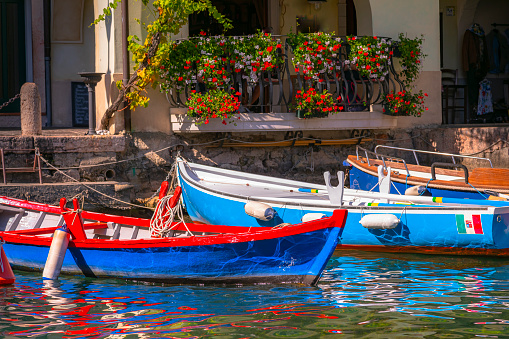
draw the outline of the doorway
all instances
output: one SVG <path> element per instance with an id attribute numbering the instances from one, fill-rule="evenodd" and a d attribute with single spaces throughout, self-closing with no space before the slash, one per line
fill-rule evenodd
<path id="1" fill-rule="evenodd" d="M 207 12 L 197 13 L 190 16 L 189 21 L 189 36 L 198 36 L 202 30 L 210 36 L 220 35 L 237 36 L 249 35 L 254 34 L 258 31 L 268 27 L 268 0 L 211 0 L 212 4 L 217 8 L 219 12 L 231 20 L 234 27 L 226 32 L 223 32 L 222 26 L 214 19 L 209 16 Z"/>
<path id="2" fill-rule="evenodd" d="M 21 87 L 24 83 L 26 79 L 25 36 L 24 0 L 0 0 L 0 105 L 7 101 L 20 92 Z M 0 111 L 0 113 L 20 113 L 20 100 L 17 100 Z"/>

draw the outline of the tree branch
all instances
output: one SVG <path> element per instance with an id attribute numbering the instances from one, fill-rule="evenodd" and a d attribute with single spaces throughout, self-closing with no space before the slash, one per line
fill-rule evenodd
<path id="1" fill-rule="evenodd" d="M 148 62 L 156 53 L 158 49 L 161 38 L 161 32 L 156 32 L 152 37 L 149 49 L 145 58 L 139 65 L 137 69 L 129 79 L 128 83 L 121 88 L 117 97 L 113 103 L 107 108 L 101 120 L 101 129 L 105 130 L 109 128 L 110 121 L 114 113 L 120 111 L 120 107 L 122 103 L 126 102 L 125 96 L 129 91 L 136 83 L 138 79 L 138 71 L 139 71 L 148 67 Z"/>

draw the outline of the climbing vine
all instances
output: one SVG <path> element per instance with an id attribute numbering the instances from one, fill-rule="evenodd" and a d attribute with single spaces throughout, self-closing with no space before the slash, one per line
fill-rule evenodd
<path id="1" fill-rule="evenodd" d="M 210 0 L 141 0 L 148 10 L 153 11 L 154 19 L 151 23 L 141 23 L 147 33 L 146 37 L 142 42 L 135 34 L 128 37 L 129 50 L 132 54 L 135 64 L 134 73 L 125 85 L 120 81 L 116 83 L 120 91 L 118 97 L 106 111 L 101 121 L 101 129 L 107 129 L 113 113 L 117 111 L 124 100 L 128 102 L 131 109 L 141 106 L 146 107 L 149 101 L 146 91 L 147 86 L 157 87 L 161 81 L 157 74 L 164 65 L 169 51 L 173 50 L 173 46 L 177 42 L 166 39 L 168 34 L 178 34 L 182 26 L 186 24 L 190 15 L 199 12 L 206 12 L 223 26 L 225 30 L 232 28 L 230 20 L 224 17 L 212 4 Z M 94 22 L 96 24 L 103 20 L 116 9 L 121 0 L 111 0 Z"/>

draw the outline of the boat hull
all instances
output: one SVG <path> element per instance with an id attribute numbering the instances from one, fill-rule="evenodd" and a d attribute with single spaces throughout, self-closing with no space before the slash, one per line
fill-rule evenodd
<path id="1" fill-rule="evenodd" d="M 445 208 L 440 206 L 434 207 L 420 207 L 400 205 L 372 206 L 343 207 L 348 209 L 348 217 L 339 242 L 342 248 L 351 248 L 380 251 L 441 253 L 454 254 L 498 255 L 505 256 L 509 255 L 509 237 L 506 232 L 509 228 L 509 208 L 477 207 Z M 191 180 L 181 169 L 179 173 L 179 182 L 183 189 L 182 197 L 188 213 L 192 219 L 200 222 L 213 224 L 220 221 L 225 224 L 236 224 L 244 226 L 272 226 L 281 222 L 290 223 L 299 222 L 306 213 L 322 213 L 330 216 L 335 207 L 313 206 L 304 202 L 294 203 L 279 203 L 268 198 L 235 196 L 205 189 L 199 182 Z M 399 225 L 392 229 L 367 229 L 360 224 L 361 217 L 369 214 L 393 214 L 400 219 Z M 244 213 L 244 206 L 250 199 L 269 204 L 277 213 L 274 219 L 267 221 L 261 221 Z M 480 226 L 476 234 L 466 233 L 464 227 L 474 215 Z"/>
<path id="2" fill-rule="evenodd" d="M 88 248 L 72 247 L 67 249 L 61 272 L 65 274 L 82 275 L 93 277 L 108 277 L 161 282 L 199 281 L 230 282 L 286 282 L 314 284 L 337 245 L 340 228 L 334 227 L 281 238 L 247 242 L 177 247 L 121 248 Z M 10 262 L 14 268 L 42 271 L 48 254 L 49 246 L 15 243 L 6 238 L 7 242 L 4 246 Z"/>
<path id="3" fill-rule="evenodd" d="M 106 231 L 107 223 L 113 219 L 127 228 L 137 225 L 147 224 L 147 220 L 135 218 L 83 212 L 89 222 L 82 224 L 84 237 L 71 239 L 67 248 L 61 270 L 62 274 L 79 275 L 172 283 L 204 282 L 215 283 L 298 283 L 312 285 L 316 283 L 335 249 L 344 226 L 347 210 L 335 210 L 332 217 L 303 223 L 267 228 L 249 228 L 218 225 L 207 225 L 174 223 L 173 232 L 182 232 L 172 236 L 161 238 L 131 238 L 132 232 L 127 232 L 128 238 L 95 238 L 91 232 L 95 226 Z M 4 247 L 8 259 L 13 268 L 27 270 L 43 271 L 45 266 L 52 240 L 51 236 L 57 227 L 49 227 L 42 219 L 57 222 L 56 207 L 0 197 L 0 210 L 2 214 L 0 229 L 7 230 L 0 233 L 5 242 Z M 76 218 L 69 214 L 66 222 L 72 234 L 71 223 L 79 222 L 82 212 L 78 211 L 80 218 Z M 90 222 L 100 218 L 104 224 Z M 18 225 L 13 230 L 13 222 Z"/>

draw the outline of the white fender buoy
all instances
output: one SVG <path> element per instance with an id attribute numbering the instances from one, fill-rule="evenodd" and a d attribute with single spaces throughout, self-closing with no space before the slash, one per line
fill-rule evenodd
<path id="1" fill-rule="evenodd" d="M 245 204 L 245 213 L 257 219 L 264 221 L 267 221 L 272 220 L 276 213 L 272 207 L 264 203 L 253 201 L 249 201 L 249 202 Z"/>
<path id="2" fill-rule="evenodd" d="M 314 220 L 320 219 L 326 216 L 325 214 L 321 213 L 306 213 L 301 219 L 302 222 L 306 222 Z"/>
<path id="3" fill-rule="evenodd" d="M 431 193 L 427 190 L 425 186 L 412 186 L 405 190 L 405 195 L 414 196 L 431 196 Z"/>
<path id="4" fill-rule="evenodd" d="M 359 222 L 364 227 L 370 229 L 392 229 L 398 226 L 400 222 L 399 218 L 392 214 L 370 214 L 363 216 Z"/>
<path id="5" fill-rule="evenodd" d="M 5 244 L 4 240 L 0 236 L 0 252 L 1 250 L 0 257 L 0 285 L 2 285 L 13 284 L 15 281 L 15 277 L 9 262 L 7 258 L 3 248 L 3 244 Z"/>
<path id="6" fill-rule="evenodd" d="M 54 233 L 48 255 L 43 272 L 43 279 L 48 279 L 52 280 L 57 279 L 60 273 L 68 246 L 70 237 L 70 233 L 65 224 L 63 226 L 58 228 Z"/>

